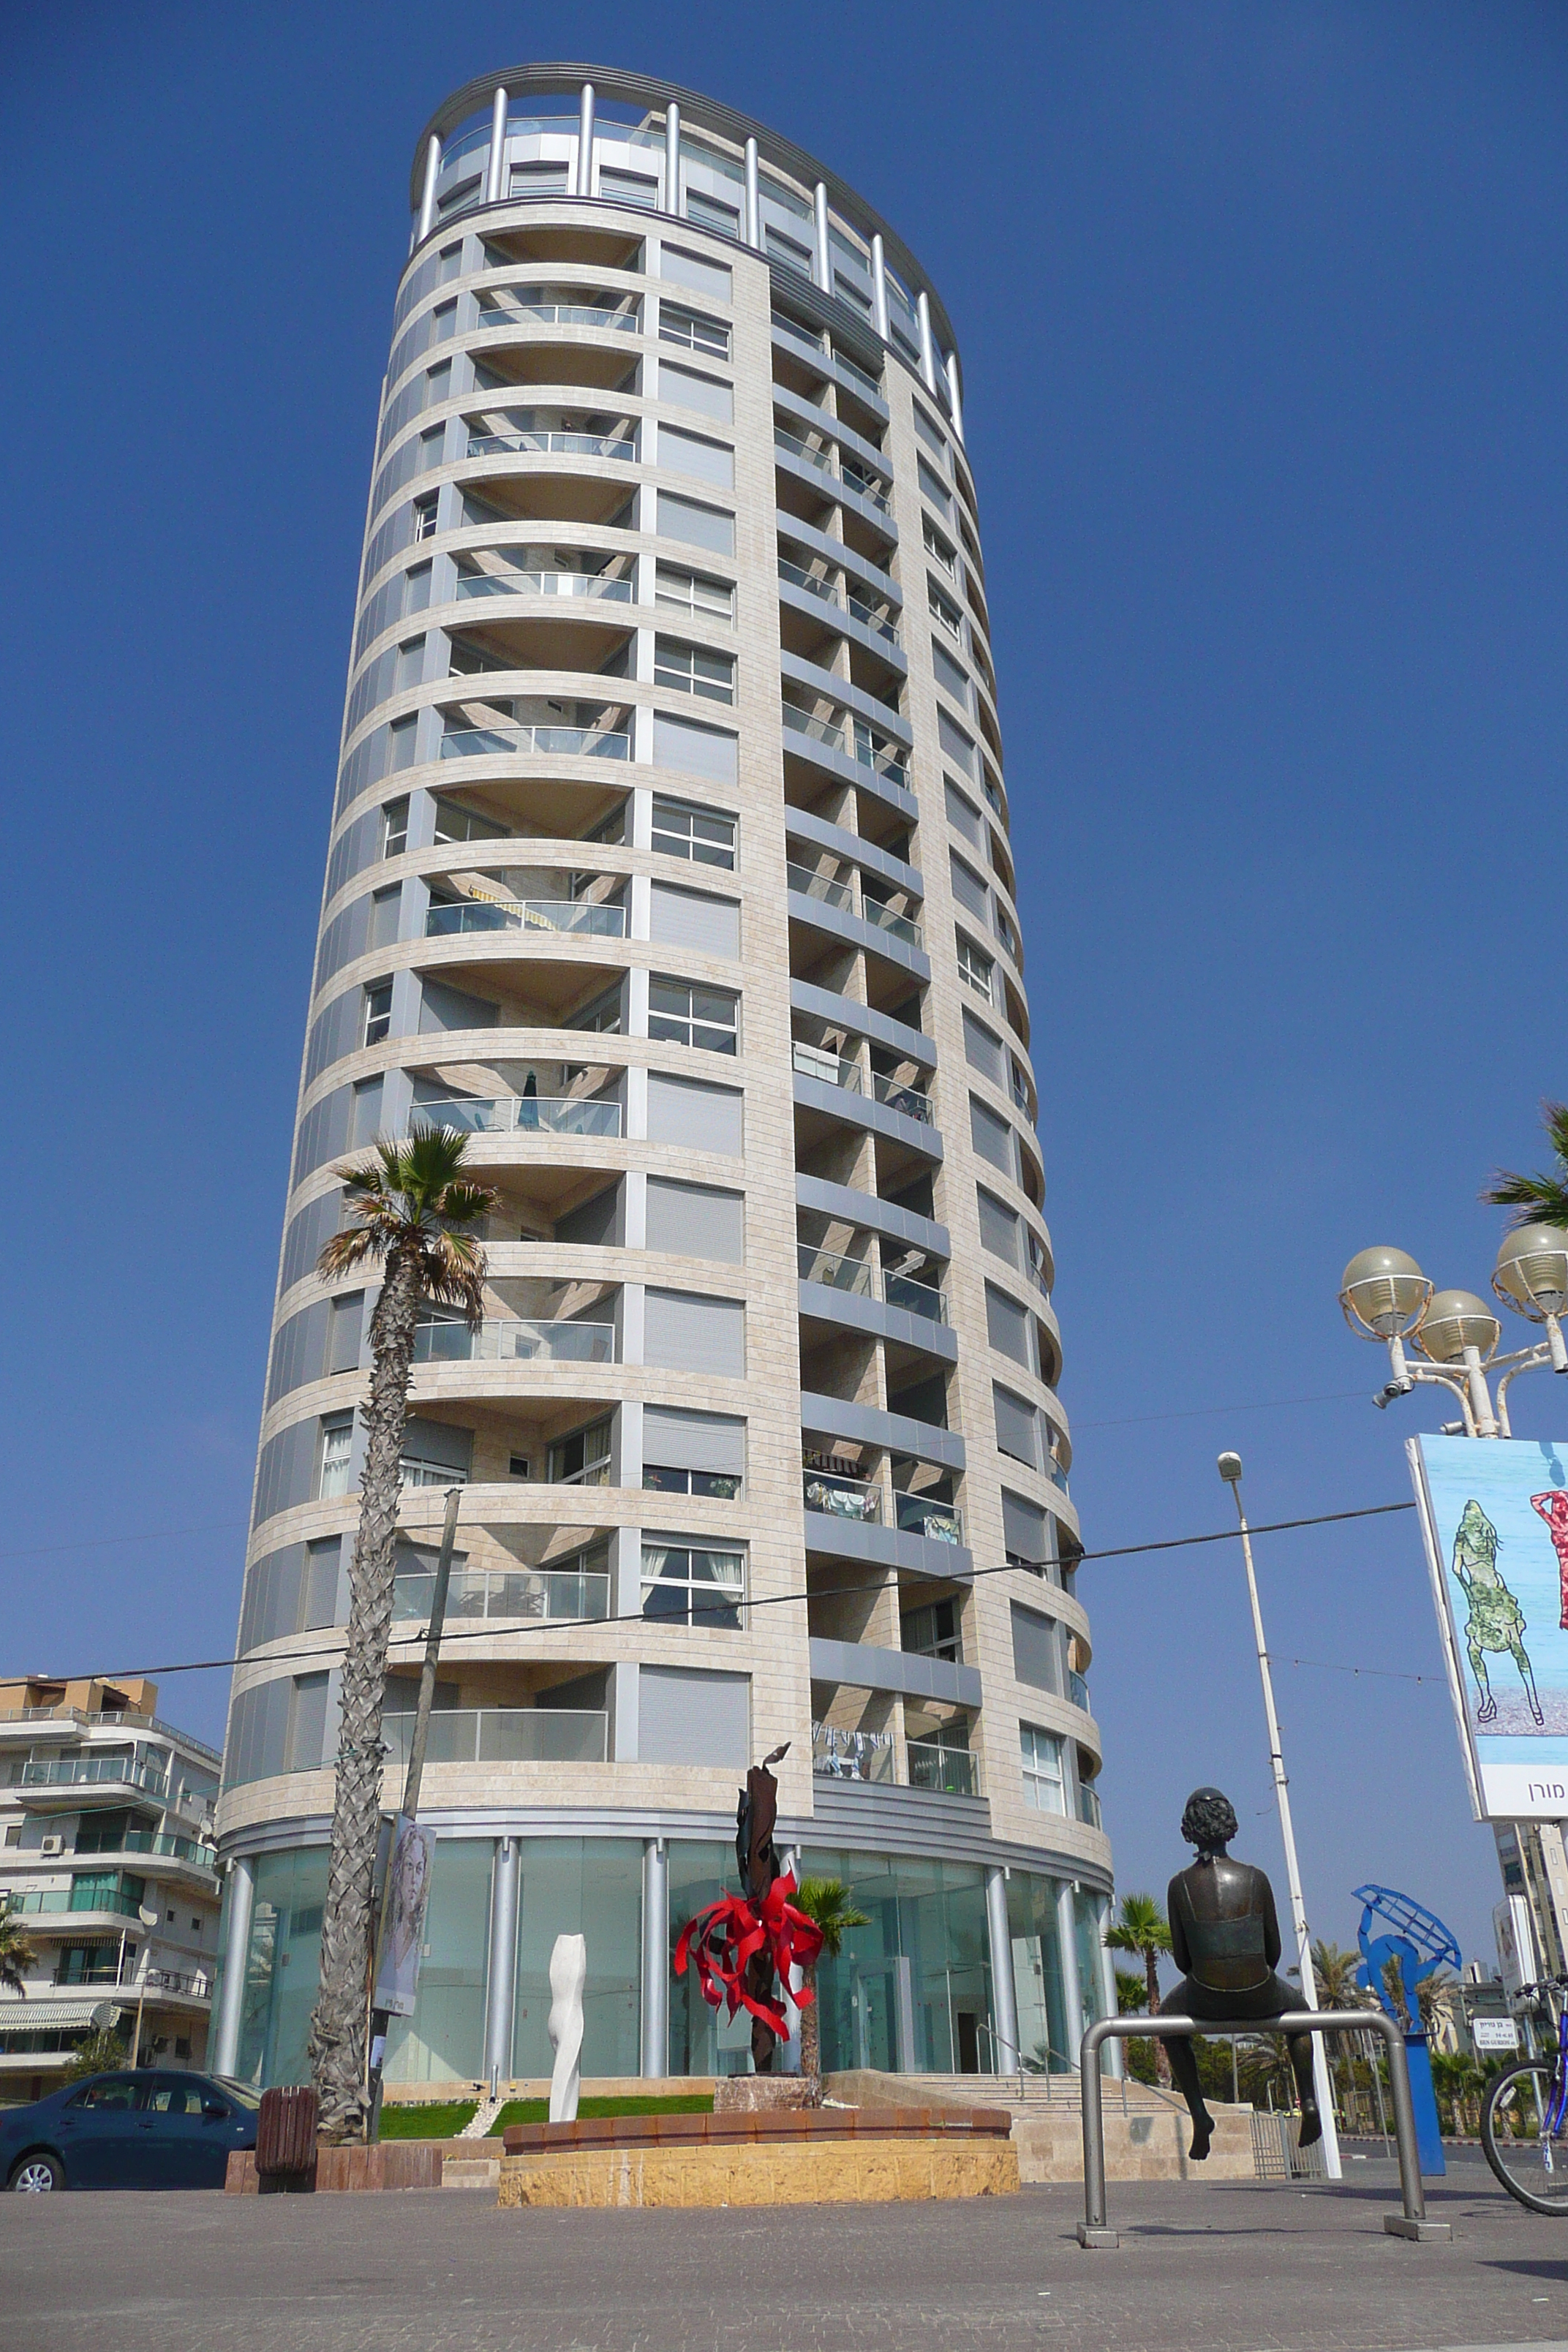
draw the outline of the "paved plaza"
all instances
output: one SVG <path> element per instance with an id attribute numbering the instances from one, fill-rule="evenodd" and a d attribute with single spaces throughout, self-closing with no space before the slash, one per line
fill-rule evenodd
<path id="1" fill-rule="evenodd" d="M 837 2352 L 837 2347 L 907 2352 L 1032 2346 L 1256 2352 L 1321 2347 L 1349 2351 L 1568 2344 L 1568 2226 L 1530 2215 L 1500 2194 L 1479 2161 L 1460 2159 L 1428 2207 L 1455 2228 L 1453 2245 L 1415 2246 L 1383 2235 L 1381 2215 L 1397 2204 L 1392 2164 L 1354 2163 L 1342 2190 L 1230 2184 L 1110 2188 L 1111 2216 L 1126 2233 L 1120 2252 L 1085 2253 L 1073 2238 L 1081 2192 L 1065 2185 L 975 2203 L 678 2213 L 500 2212 L 486 2191 L 242 2200 L 214 2194 L 89 2194 L 0 2200 L 0 2347 L 110 2340 L 118 2352 L 187 2352 L 187 2347 L 266 2347 L 266 2352 Z"/>

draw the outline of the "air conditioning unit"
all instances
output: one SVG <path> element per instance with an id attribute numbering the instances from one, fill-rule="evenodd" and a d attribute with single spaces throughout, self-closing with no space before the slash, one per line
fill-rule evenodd
<path id="1" fill-rule="evenodd" d="M 43 1856 L 55 1856 L 63 1853 L 65 1841 L 62 1834 L 46 1835 L 41 1839 L 39 1850 Z"/>

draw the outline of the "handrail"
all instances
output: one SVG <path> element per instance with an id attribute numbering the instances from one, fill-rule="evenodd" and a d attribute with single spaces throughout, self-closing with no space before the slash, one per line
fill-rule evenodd
<path id="1" fill-rule="evenodd" d="M 889 740 L 879 739 L 872 729 L 858 725 L 848 729 L 835 721 L 823 719 L 785 699 L 782 707 L 784 726 L 835 751 L 854 762 L 905 785 L 908 775 L 907 756 Z"/>
<path id="2" fill-rule="evenodd" d="M 479 572 L 457 575 L 456 591 L 458 599 L 509 595 L 531 595 L 632 602 L 634 584 L 630 577 L 566 571 L 533 571 L 509 569 L 500 572 Z"/>
<path id="3" fill-rule="evenodd" d="M 422 1321 L 416 1326 L 413 1358 L 416 1364 L 487 1360 L 561 1361 L 608 1364 L 616 1360 L 616 1325 L 565 1318 L 551 1320 L 517 1318 L 486 1318 L 476 1332 L 464 1319 Z"/>
<path id="4" fill-rule="evenodd" d="M 589 900 L 521 900 L 466 899 L 437 901 L 427 908 L 426 936 L 439 937 L 512 929 L 544 931 L 558 935 L 585 934 L 619 939 L 626 934 L 626 908 L 621 904 Z"/>
<path id="5" fill-rule="evenodd" d="M 637 312 L 587 305 L 541 303 L 511 306 L 481 304 L 477 323 L 479 331 L 509 325 L 538 323 L 582 326 L 637 331 L 640 323 Z"/>
<path id="6" fill-rule="evenodd" d="M 466 454 L 470 458 L 507 454 L 538 454 L 583 456 L 636 461 L 637 442 L 611 436 L 557 430 L 546 430 L 501 435 L 469 435 Z"/>
<path id="7" fill-rule="evenodd" d="M 539 724 L 503 724 L 486 727 L 447 728 L 440 740 L 441 758 L 494 756 L 498 754 L 553 754 L 559 756 L 592 756 L 625 761 L 631 757 L 630 733 L 598 728 L 577 728 Z"/>
<path id="8" fill-rule="evenodd" d="M 781 556 L 778 560 L 778 571 L 781 580 L 796 586 L 849 615 L 895 646 L 900 643 L 898 628 L 849 590 L 841 598 L 828 582 Z"/>
<path id="9" fill-rule="evenodd" d="M 1384 2232 L 1423 2242 L 1452 2239 L 1451 2225 L 1426 2219 L 1403 2029 L 1380 2009 L 1357 2011 L 1289 2011 L 1274 2018 L 1229 2021 L 1140 2013 L 1097 2021 L 1083 2034 L 1079 2055 L 1086 2215 L 1077 2231 L 1079 2245 L 1091 2250 L 1112 2249 L 1121 2244 L 1118 2231 L 1107 2224 L 1102 2093 L 1099 2053 L 1106 2040 L 1139 2037 L 1177 2038 L 1197 2034 L 1255 2034 L 1261 2029 L 1279 2034 L 1375 2030 L 1386 2040 L 1400 2169 L 1403 2213 L 1384 2215 Z"/>
<path id="10" fill-rule="evenodd" d="M 533 1096 L 491 1098 L 462 1097 L 442 1102 L 414 1102 L 411 1114 L 416 1121 L 464 1132 L 536 1132 L 619 1139 L 622 1129 L 622 1105 L 617 1101 L 597 1097 Z"/>

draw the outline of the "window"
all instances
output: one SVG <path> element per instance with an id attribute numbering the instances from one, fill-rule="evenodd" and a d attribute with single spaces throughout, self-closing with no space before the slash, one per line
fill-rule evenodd
<path id="1" fill-rule="evenodd" d="M 955 1601 L 945 1600 L 903 1612 L 900 1621 L 900 1645 L 904 1653 L 957 1662 L 962 1661 L 962 1644 Z"/>
<path id="2" fill-rule="evenodd" d="M 928 604 L 930 612 L 958 643 L 963 643 L 963 614 L 957 604 L 942 591 L 935 582 L 928 574 Z"/>
<path id="3" fill-rule="evenodd" d="M 945 464 L 947 457 L 947 446 L 944 435 L 916 401 L 913 404 L 913 419 L 917 434 L 938 460 Z"/>
<path id="4" fill-rule="evenodd" d="M 658 390 L 661 401 L 705 415 L 726 425 L 733 425 L 733 394 L 729 384 L 664 360 L 659 365 Z"/>
<path id="5" fill-rule="evenodd" d="M 655 681 L 660 685 L 731 705 L 734 698 L 734 663 L 731 656 L 660 636 L 655 647 Z"/>
<path id="6" fill-rule="evenodd" d="M 681 609 L 689 613 L 706 614 L 731 624 L 734 617 L 734 588 L 730 583 L 660 562 L 656 571 L 656 604 Z"/>
<path id="7" fill-rule="evenodd" d="M 383 829 L 382 856 L 384 860 L 402 855 L 406 848 L 410 803 L 406 795 L 385 804 L 383 810 Z"/>
<path id="8" fill-rule="evenodd" d="M 744 1593 L 745 1554 L 738 1550 L 721 1550 L 683 1543 L 645 1540 L 642 1551 L 642 1610 L 645 1620 L 739 1630 Z"/>
<path id="9" fill-rule="evenodd" d="M 320 1500 L 339 1497 L 349 1494 L 353 1418 L 352 1412 L 333 1416 L 322 1422 L 320 1471 L 318 1491 Z"/>
<path id="10" fill-rule="evenodd" d="M 602 199 L 652 209 L 658 205 L 659 181 L 647 175 L 600 166 L 598 194 Z"/>
<path id="11" fill-rule="evenodd" d="M 433 1458 L 419 1450 L 419 1439 L 415 1435 L 406 1437 L 399 1465 L 399 1485 L 404 1489 L 426 1486 L 447 1487 L 467 1483 L 468 1471 L 449 1462 Z"/>
<path id="12" fill-rule="evenodd" d="M 611 1450 L 611 1418 L 607 1416 L 550 1444 L 547 1458 L 547 1479 L 550 1484 L 608 1485 Z"/>
<path id="13" fill-rule="evenodd" d="M 945 487 L 923 457 L 917 457 L 918 478 L 922 494 L 945 515 L 952 515 L 952 499 Z"/>
<path id="14" fill-rule="evenodd" d="M 563 1026 L 573 1030 L 608 1034 L 619 1034 L 622 1027 L 622 983 L 617 982 L 577 1013 L 563 1021 Z"/>
<path id="15" fill-rule="evenodd" d="M 671 1042 L 732 1055 L 738 1051 L 738 997 L 731 992 L 710 989 L 655 974 L 650 977 L 648 1034 L 651 1040 Z"/>
<path id="16" fill-rule="evenodd" d="M 510 192 L 513 199 L 567 194 L 567 164 L 563 162 L 533 162 L 511 164 Z"/>
<path id="17" fill-rule="evenodd" d="M 740 224 L 739 209 L 700 191 L 689 187 L 686 193 L 685 216 L 693 224 L 723 235 L 738 237 Z"/>
<path id="18" fill-rule="evenodd" d="M 525 1454 L 511 1454 L 510 1457 L 509 1465 L 509 1475 L 514 1478 L 526 1481 L 531 1477 L 530 1458 Z"/>
<path id="19" fill-rule="evenodd" d="M 973 690 L 969 678 L 960 664 L 953 660 L 939 642 L 931 639 L 932 663 L 937 683 L 967 710 L 973 705 Z"/>
<path id="20" fill-rule="evenodd" d="M 436 800 L 434 841 L 437 845 L 469 841 L 509 838 L 509 829 L 506 825 L 471 811 L 457 801 L 438 796 Z"/>
<path id="21" fill-rule="evenodd" d="M 737 819 L 730 814 L 657 795 L 653 800 L 651 844 L 653 851 L 730 870 L 736 866 Z"/>
<path id="22" fill-rule="evenodd" d="M 926 550 L 950 576 L 956 578 L 956 555 L 954 551 L 927 517 L 922 516 L 922 539 Z"/>
<path id="23" fill-rule="evenodd" d="M 740 1496 L 742 1483 L 740 1475 L 697 1470 L 645 1463 L 643 1479 L 644 1490 L 658 1493 L 686 1495 L 714 1499 L 733 1500 Z"/>
<path id="24" fill-rule="evenodd" d="M 1036 1810 L 1060 1815 L 1067 1813 L 1062 1741 L 1057 1735 L 1027 1723 L 1019 1724 L 1025 1801 Z"/>
<path id="25" fill-rule="evenodd" d="M 433 538 L 436 532 L 438 500 L 437 494 L 430 494 L 414 501 L 412 538 L 416 543 Z"/>
<path id="26" fill-rule="evenodd" d="M 389 1035 L 392 1012 L 393 983 L 390 979 L 365 988 L 363 994 L 364 1014 L 362 1045 L 367 1047 L 382 1042 Z"/>
<path id="27" fill-rule="evenodd" d="M 702 352 L 726 360 L 730 357 L 730 330 L 723 323 L 678 307 L 661 299 L 659 310 L 659 339 L 691 350 Z"/>
<path id="28" fill-rule="evenodd" d="M 956 934 L 957 962 L 961 980 L 988 1004 L 994 1004 L 994 961 L 961 931 Z"/>
<path id="29" fill-rule="evenodd" d="M 776 261 L 808 277 L 814 274 L 814 257 L 810 249 L 769 223 L 765 225 L 764 235 L 766 254 L 769 261 Z"/>

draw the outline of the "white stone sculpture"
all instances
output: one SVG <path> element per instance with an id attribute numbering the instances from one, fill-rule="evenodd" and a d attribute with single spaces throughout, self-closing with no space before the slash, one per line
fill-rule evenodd
<path id="1" fill-rule="evenodd" d="M 586 1975 L 585 1938 L 581 1935 L 563 1934 L 557 1937 L 551 1957 L 549 1973 L 552 1999 L 548 2021 L 548 2032 L 555 2052 L 550 2098 L 550 2121 L 574 2121 L 577 2117 L 580 2086 L 580 2059 L 584 2031 L 584 1996 Z"/>

